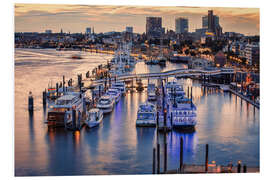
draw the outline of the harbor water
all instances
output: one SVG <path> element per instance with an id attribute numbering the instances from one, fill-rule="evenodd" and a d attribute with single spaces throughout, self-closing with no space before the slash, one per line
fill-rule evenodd
<path id="1" fill-rule="evenodd" d="M 105 115 L 102 124 L 98 127 L 92 129 L 84 128 L 80 131 L 74 132 L 59 129 L 49 130 L 44 122 L 46 118 L 46 112 L 43 108 L 42 101 L 42 92 L 47 88 L 50 81 L 54 84 L 61 81 L 64 74 L 67 79 L 72 78 L 77 81 L 76 75 L 82 73 L 84 78 L 86 72 L 111 59 L 113 55 L 108 55 L 85 52 L 81 52 L 82 59 L 73 59 L 69 57 L 78 52 L 66 51 L 57 51 L 53 49 L 15 49 L 15 118 L 14 122 L 15 142 L 15 176 L 22 176 L 88 175 L 133 174 L 152 174 L 152 152 L 156 142 L 156 128 L 136 128 L 135 124 L 138 106 L 148 98 L 145 91 L 140 93 L 136 92 L 123 96 L 114 109 L 112 113 Z M 182 79 L 178 82 L 183 84 L 186 92 L 189 87 L 193 86 L 193 97 L 194 103 L 197 107 L 197 120 L 196 131 L 192 133 L 185 133 L 174 131 L 167 134 L 168 152 L 168 169 L 175 169 L 179 167 L 180 140 L 183 136 L 184 144 L 184 164 L 203 164 L 205 155 L 205 144 L 209 144 L 209 164 L 213 161 L 220 165 L 226 165 L 231 162 L 235 165 L 239 159 L 248 166 L 259 166 L 259 130 L 260 120 L 259 110 L 233 94 L 229 93 L 224 93 L 217 89 L 205 88 L 197 81 L 189 79 Z M 163 68 L 157 65 L 147 66 L 142 62 L 138 62 L 133 73 L 158 72 L 188 67 L 183 64 L 174 64 L 167 62 L 167 66 Z M 34 112 L 32 117 L 28 114 L 28 91 L 32 91 L 34 99 Z M 161 166 L 163 169 L 163 137 L 160 133 L 161 151 Z"/>

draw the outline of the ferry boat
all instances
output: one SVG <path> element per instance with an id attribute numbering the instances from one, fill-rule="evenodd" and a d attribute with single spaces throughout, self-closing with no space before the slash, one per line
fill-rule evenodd
<path id="1" fill-rule="evenodd" d="M 175 99 L 175 103 L 171 103 L 169 106 L 169 116 L 173 115 L 172 116 L 173 128 L 184 129 L 189 129 L 194 130 L 197 122 L 196 117 L 196 107 L 193 103 L 192 100 L 184 97 L 178 97 Z"/>
<path id="2" fill-rule="evenodd" d="M 119 103 L 119 101 L 121 97 L 121 93 L 119 92 L 122 92 L 117 89 L 112 88 L 108 89 L 108 91 L 106 93 L 106 95 L 111 96 L 117 104 L 118 101 Z"/>
<path id="3" fill-rule="evenodd" d="M 65 114 L 68 113 L 69 113 L 74 109 L 77 111 L 81 111 L 82 113 L 83 108 L 82 101 L 82 97 L 83 95 L 78 92 L 67 92 L 66 94 L 56 99 L 56 102 L 53 104 L 49 105 L 47 120 L 48 127 L 64 127 L 66 122 L 65 121 Z"/>
<path id="4" fill-rule="evenodd" d="M 87 113 L 87 117 L 85 123 L 89 128 L 92 128 L 97 126 L 102 122 L 103 118 L 103 114 L 102 110 L 101 110 L 97 108 L 93 108 L 95 109 L 90 109 L 89 113 L 88 111 Z"/>
<path id="5" fill-rule="evenodd" d="M 148 97 L 148 101 L 153 101 L 157 99 L 156 97 L 156 93 L 155 84 L 148 84 L 147 91 Z"/>
<path id="6" fill-rule="evenodd" d="M 123 82 L 118 81 L 113 83 L 112 84 L 112 88 L 115 88 L 120 90 L 122 94 L 122 95 L 126 93 L 125 83 Z"/>
<path id="7" fill-rule="evenodd" d="M 190 130 L 194 130 L 197 122 L 196 117 L 196 107 L 192 101 L 192 98 L 187 98 L 183 89 L 182 85 L 179 84 L 175 81 L 171 81 L 173 82 L 168 82 L 166 85 L 166 99 L 168 107 L 168 118 L 172 118 L 172 122 L 173 128 Z"/>
<path id="8" fill-rule="evenodd" d="M 185 95 L 185 93 L 182 85 L 176 84 L 173 83 L 175 82 L 168 82 L 166 85 L 166 96 L 167 100 L 171 101 L 173 99 L 176 97 L 181 97 Z"/>
<path id="9" fill-rule="evenodd" d="M 97 104 L 97 108 L 101 109 L 104 112 L 102 113 L 107 113 L 112 112 L 114 105 L 115 101 L 114 100 L 111 96 L 105 95 L 106 96 L 102 96 L 99 100 Z"/>
<path id="10" fill-rule="evenodd" d="M 137 110 L 137 115 L 136 126 L 141 127 L 155 127 L 156 125 L 156 112 L 157 114 L 156 106 L 154 104 L 147 102 L 140 105 L 138 111 Z"/>

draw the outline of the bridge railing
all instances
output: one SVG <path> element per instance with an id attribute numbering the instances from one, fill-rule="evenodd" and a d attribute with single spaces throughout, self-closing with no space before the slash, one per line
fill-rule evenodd
<path id="1" fill-rule="evenodd" d="M 186 69 L 182 68 L 184 69 L 179 69 L 173 70 L 157 73 L 145 73 L 137 74 L 121 75 L 117 76 L 117 79 L 120 80 L 130 79 L 139 78 L 147 78 L 156 77 L 160 77 L 164 76 L 164 77 L 168 76 L 177 75 L 189 76 L 194 75 L 200 75 L 204 74 L 209 75 L 228 74 L 232 74 L 235 72 L 233 71 L 229 71 L 220 69 L 218 70 L 209 70 L 191 69 Z M 101 80 L 96 80 L 92 82 L 99 83 L 106 81 L 103 79 L 99 79 Z"/>

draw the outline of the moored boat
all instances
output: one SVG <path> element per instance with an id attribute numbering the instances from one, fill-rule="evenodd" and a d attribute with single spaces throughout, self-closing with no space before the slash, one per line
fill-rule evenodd
<path id="1" fill-rule="evenodd" d="M 68 113 L 69 113 L 74 109 L 81 112 L 83 111 L 83 107 L 82 94 L 74 92 L 70 92 L 66 94 L 58 98 L 57 98 L 55 103 L 49 105 L 47 121 L 48 126 L 51 127 L 64 127 L 67 122 L 65 122 L 65 114 Z"/>
<path id="2" fill-rule="evenodd" d="M 121 97 L 121 91 L 119 90 L 114 88 L 110 88 L 109 90 L 108 88 L 108 92 L 107 90 L 106 95 L 111 96 L 114 100 L 115 102 L 119 102 L 119 101 Z"/>
<path id="3" fill-rule="evenodd" d="M 111 96 L 105 95 L 106 96 L 102 96 L 99 100 L 97 104 L 97 108 L 101 109 L 104 112 L 102 113 L 107 113 L 112 112 L 114 105 L 115 101 L 114 100 Z"/>
<path id="4" fill-rule="evenodd" d="M 155 105 L 151 103 L 147 102 L 140 105 L 138 111 L 137 110 L 137 115 L 136 126 L 141 127 L 155 127 L 156 125 L 156 113 L 157 111 Z"/>
<path id="5" fill-rule="evenodd" d="M 90 109 L 89 113 L 88 111 L 87 114 L 87 115 L 85 123 L 89 128 L 92 128 L 98 126 L 103 120 L 103 114 L 102 110 L 101 110 L 97 108 L 93 108 L 95 109 Z"/>
<path id="6" fill-rule="evenodd" d="M 166 85 L 166 99 L 168 107 L 168 118 L 172 119 L 172 124 L 173 128 L 185 130 L 194 130 L 197 122 L 196 116 L 196 107 L 194 103 L 192 101 L 192 92 L 191 94 L 191 98 L 186 97 L 182 85 L 178 84 L 177 81 L 171 81 L 173 82 L 168 82 Z"/>
<path id="7" fill-rule="evenodd" d="M 148 99 L 149 101 L 153 101 L 157 99 L 156 97 L 156 93 L 155 84 L 153 84 L 149 83 L 147 87 L 147 91 Z"/>
<path id="8" fill-rule="evenodd" d="M 112 88 L 115 88 L 120 90 L 122 94 L 125 94 L 126 92 L 125 83 L 123 82 L 117 81 L 113 83 L 112 84 Z"/>
<path id="9" fill-rule="evenodd" d="M 196 107 L 193 103 L 192 100 L 184 97 L 177 97 L 175 101 L 175 103 L 170 105 L 169 115 L 171 116 L 172 115 L 173 128 L 182 129 L 189 129 L 194 130 L 197 122 L 196 117 Z"/>

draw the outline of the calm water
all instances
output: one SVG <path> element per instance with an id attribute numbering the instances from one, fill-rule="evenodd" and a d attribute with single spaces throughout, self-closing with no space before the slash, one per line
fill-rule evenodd
<path id="1" fill-rule="evenodd" d="M 76 74 L 81 73 L 85 76 L 86 71 L 91 70 L 99 64 L 104 63 L 111 59 L 111 55 L 94 54 L 82 52 L 83 60 L 73 60 L 69 58 L 74 52 L 46 50 L 15 49 L 15 176 L 40 175 L 82 175 L 105 174 L 147 174 L 152 172 L 152 149 L 156 141 L 155 128 L 136 128 L 135 124 L 138 105 L 146 100 L 148 95 L 144 92 L 128 94 L 120 100 L 111 114 L 105 116 L 101 126 L 90 130 L 84 127 L 81 132 L 75 133 L 59 129 L 50 132 L 44 122 L 45 115 L 42 105 L 42 92 L 48 85 L 49 80 L 55 83 L 62 80 L 64 74 L 67 79 L 72 78 L 76 79 Z M 181 80 L 187 92 L 187 86 L 193 86 L 194 101 L 197 107 L 198 124 L 196 126 L 196 132 L 187 134 L 174 131 L 168 134 L 167 140 L 168 146 L 168 169 L 174 169 L 178 167 L 179 161 L 179 140 L 182 135 L 184 142 L 184 163 L 193 164 L 204 164 L 204 144 L 209 143 L 209 161 L 215 161 L 219 164 L 226 165 L 230 162 L 235 163 L 240 160 L 249 166 L 259 166 L 259 110 L 232 94 L 224 93 L 211 89 L 203 89 L 198 82 L 187 79 Z M 158 66 L 147 66 L 141 62 L 136 65 L 135 73 L 157 72 L 186 67 L 185 65 L 167 64 L 166 69 Z M 28 91 L 33 91 L 35 109 L 33 117 L 29 116 L 27 108 Z M 163 136 L 160 136 L 161 148 L 161 163 L 163 168 Z"/>

